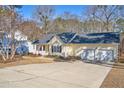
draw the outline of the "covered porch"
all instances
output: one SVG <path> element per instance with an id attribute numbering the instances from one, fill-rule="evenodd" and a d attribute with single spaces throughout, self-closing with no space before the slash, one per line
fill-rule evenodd
<path id="1" fill-rule="evenodd" d="M 49 53 L 49 45 L 45 44 L 40 44 L 42 45 L 37 45 L 37 50 L 39 55 L 44 56 L 48 55 Z"/>
<path id="2" fill-rule="evenodd" d="M 54 45 L 46 44 L 42 44 L 44 45 L 40 45 L 38 49 L 40 55 L 45 56 L 50 55 L 54 55 L 61 56 L 62 54 L 62 46 L 60 45 L 52 44 Z"/>

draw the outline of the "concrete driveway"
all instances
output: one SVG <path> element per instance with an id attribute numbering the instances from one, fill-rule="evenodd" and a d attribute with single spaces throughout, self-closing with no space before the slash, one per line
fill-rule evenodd
<path id="1" fill-rule="evenodd" d="M 20 87 L 22 88 L 33 87 L 37 88 L 42 87 L 53 87 L 51 88 L 60 87 L 60 88 L 67 87 L 83 87 L 81 88 L 90 87 L 100 87 L 104 79 L 108 73 L 110 71 L 111 67 L 102 66 L 98 65 L 85 63 L 81 62 L 67 63 L 69 62 L 57 62 L 55 63 L 39 64 L 21 65 L 22 66 L 9 67 L 0 69 L 0 87 Z"/>

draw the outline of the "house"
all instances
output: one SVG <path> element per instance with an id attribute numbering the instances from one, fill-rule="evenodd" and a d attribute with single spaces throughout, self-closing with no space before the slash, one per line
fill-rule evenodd
<path id="1" fill-rule="evenodd" d="M 39 54 L 43 56 L 50 55 L 54 55 L 66 57 L 71 56 L 77 56 L 82 58 L 80 59 L 87 60 L 99 60 L 112 61 L 116 59 L 117 59 L 118 55 L 118 47 L 120 40 L 120 34 L 117 32 L 113 32 L 97 33 L 83 34 L 79 34 L 70 32 L 66 32 L 54 35 L 56 34 L 51 34 L 47 35 L 41 40 L 36 40 L 36 41 L 32 43 L 37 46 L 36 50 L 37 54 Z"/>
<path id="2" fill-rule="evenodd" d="M 34 53 L 32 52 L 37 50 L 34 50 L 33 46 L 34 48 L 35 44 L 34 46 L 31 41 L 29 41 L 27 36 L 22 33 L 22 32 L 18 30 L 15 32 L 14 39 L 16 42 L 15 41 L 16 45 L 16 53 L 21 54 L 30 53 Z M 11 47 L 9 47 L 11 42 L 12 42 L 11 35 L 11 34 L 6 33 L 3 31 L 1 31 L 0 34 L 0 48 L 4 48 L 4 50 L 8 48 L 9 48 L 10 51 L 11 49 Z"/>
<path id="3" fill-rule="evenodd" d="M 35 55 L 37 50 L 36 49 L 36 45 L 32 44 L 33 39 L 32 34 L 32 33 L 37 32 L 43 33 L 42 32 L 42 31 L 38 25 L 36 24 L 37 23 L 32 20 L 28 21 L 30 20 L 26 20 L 22 22 L 19 27 L 19 32 L 16 33 L 16 37 L 17 35 L 16 39 L 21 42 L 21 45 L 26 45 L 24 46 L 28 47 L 29 53 L 33 53 L 34 54 L 35 52 Z M 35 38 L 37 35 L 34 35 Z"/>
<path id="4" fill-rule="evenodd" d="M 28 48 L 28 52 L 31 53 L 32 53 L 33 49 L 32 48 L 34 45 L 31 44 L 32 42 L 28 40 L 28 37 L 22 33 L 22 32 L 18 30 L 18 31 L 15 32 L 15 41 L 16 39 L 19 43 L 17 47 L 22 48 L 23 47 L 27 47 Z M 19 48 L 18 50 L 20 50 Z"/>

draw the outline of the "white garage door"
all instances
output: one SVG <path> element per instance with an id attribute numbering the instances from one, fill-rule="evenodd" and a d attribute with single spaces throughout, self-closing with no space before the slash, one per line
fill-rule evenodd
<path id="1" fill-rule="evenodd" d="M 81 59 L 86 60 L 94 60 L 94 49 L 85 49 L 81 54 Z"/>
<path id="2" fill-rule="evenodd" d="M 99 50 L 96 54 L 95 56 L 98 61 L 114 61 L 114 51 L 112 50 Z"/>
<path id="3" fill-rule="evenodd" d="M 97 49 L 99 50 L 91 49 L 85 49 L 81 54 L 81 59 L 84 60 L 90 60 L 103 61 L 113 61 L 114 59 L 114 51 L 109 49 L 105 50 L 107 49 Z"/>

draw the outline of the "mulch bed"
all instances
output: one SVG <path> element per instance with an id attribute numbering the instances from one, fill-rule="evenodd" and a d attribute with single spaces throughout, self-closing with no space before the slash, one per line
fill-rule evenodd
<path id="1" fill-rule="evenodd" d="M 82 60 L 78 57 L 71 56 L 66 58 L 59 56 L 58 57 L 54 57 L 54 61 L 57 62 L 72 62 L 73 60 L 73 62 L 77 60 Z"/>
<path id="2" fill-rule="evenodd" d="M 122 63 L 116 63 L 116 65 L 115 63 L 113 67 L 103 82 L 101 86 L 101 88 L 124 88 L 124 64 Z"/>

